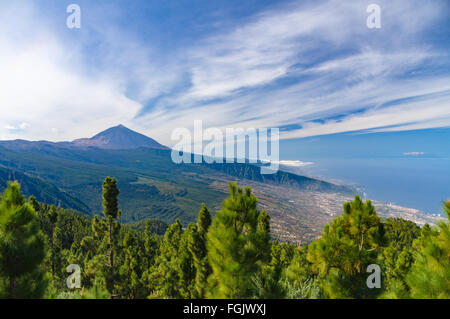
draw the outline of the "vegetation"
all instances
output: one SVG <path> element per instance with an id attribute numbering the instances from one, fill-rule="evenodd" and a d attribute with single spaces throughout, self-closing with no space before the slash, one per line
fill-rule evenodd
<path id="1" fill-rule="evenodd" d="M 114 176 L 118 182 L 120 207 L 123 213 L 119 219 L 120 223 L 133 223 L 149 217 L 172 223 L 178 218 L 185 225 L 196 220 L 200 205 L 203 201 L 208 208 L 218 210 L 222 202 L 227 196 L 228 191 L 211 187 L 212 182 L 224 183 L 224 175 L 235 180 L 235 176 L 274 185 L 282 185 L 309 190 L 350 194 L 353 190 L 344 186 L 340 186 L 314 179 L 283 172 L 267 175 L 261 174 L 258 166 L 244 163 L 224 164 L 189 164 L 179 165 L 172 162 L 170 150 L 143 148 L 114 150 L 109 149 L 69 147 L 63 144 L 40 142 L 27 143 L 19 141 L 7 142 L 1 141 L 0 146 L 0 191 L 4 191 L 7 180 L 16 180 L 20 182 L 23 192 L 27 197 L 33 195 L 40 201 L 60 207 L 73 209 L 91 215 L 101 215 L 103 211 L 102 202 L 102 185 L 100 181 L 106 176 Z"/>
<path id="2" fill-rule="evenodd" d="M 270 234 L 270 218 L 266 211 L 258 209 L 257 200 L 249 187 L 242 189 L 232 182 L 229 186 L 229 195 L 213 219 L 208 207 L 202 203 L 196 222 L 184 226 L 180 220 L 169 226 L 158 220 L 153 219 L 129 225 L 120 223 L 120 200 L 117 180 L 108 177 L 104 180 L 102 191 L 103 216 L 90 216 L 38 202 L 33 195 L 26 200 L 17 182 L 10 182 L 0 199 L 0 298 L 7 298 L 294 298 L 450 298 L 450 221 L 439 223 L 434 229 L 427 224 L 421 228 L 412 222 L 398 218 L 382 220 L 369 200 L 365 202 L 356 195 L 354 200 L 344 204 L 343 214 L 324 227 L 323 235 L 308 245 L 300 247 L 292 243 L 272 241 Z M 66 283 L 69 275 L 66 270 L 69 265 L 79 265 L 80 272 L 80 288 L 69 288 Z M 381 285 L 372 289 L 368 282 L 368 270 L 370 265 L 379 265 Z M 450 201 L 444 203 L 444 208 L 450 220 Z"/>

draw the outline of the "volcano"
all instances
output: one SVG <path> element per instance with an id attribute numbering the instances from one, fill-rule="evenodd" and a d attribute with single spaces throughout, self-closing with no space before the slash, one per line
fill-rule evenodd
<path id="1" fill-rule="evenodd" d="M 71 144 L 74 146 L 83 147 L 95 147 L 103 149 L 133 149 L 142 147 L 158 149 L 170 149 L 167 147 L 160 144 L 153 139 L 142 134 L 136 132 L 122 125 L 117 125 L 119 126 L 112 127 L 104 131 L 99 133 L 91 138 L 83 138 L 74 140 Z"/>

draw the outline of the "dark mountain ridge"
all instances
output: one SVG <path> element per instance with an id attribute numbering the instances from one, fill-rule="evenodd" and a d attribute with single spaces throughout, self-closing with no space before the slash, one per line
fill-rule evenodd
<path id="1" fill-rule="evenodd" d="M 8 181 L 17 181 L 20 183 L 22 192 L 28 197 L 34 195 L 39 202 L 44 202 L 48 204 L 52 204 L 59 207 L 73 209 L 85 213 L 89 213 L 90 210 L 88 206 L 76 198 L 58 188 L 54 185 L 39 178 L 33 177 L 15 170 L 5 168 L 0 165 L 0 191 L 3 191 L 6 187 Z"/>

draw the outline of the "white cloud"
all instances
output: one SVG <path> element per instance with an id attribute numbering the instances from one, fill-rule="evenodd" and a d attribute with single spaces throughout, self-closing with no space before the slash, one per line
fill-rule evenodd
<path id="1" fill-rule="evenodd" d="M 377 1 L 382 9 L 382 29 L 372 30 L 366 28 L 366 3 L 361 1 L 330 1 L 319 2 L 301 2 L 257 13 L 235 28 L 227 28 L 178 51 L 160 52 L 152 43 L 146 43 L 125 29 L 119 29 L 105 20 L 91 24 L 90 29 L 72 42 L 63 39 L 46 25 L 34 23 L 43 19 L 29 2 L 0 4 L 0 19 L 0 129 L 1 138 L 70 139 L 92 135 L 110 126 L 122 123 L 158 139 L 165 144 L 174 144 L 169 139 L 171 130 L 177 127 L 192 128 L 194 120 L 203 119 L 207 127 L 280 127 L 296 124 L 302 128 L 282 133 L 282 138 L 293 138 L 362 130 L 366 132 L 389 131 L 450 126 L 450 75 L 446 72 L 426 72 L 428 68 L 436 70 L 448 70 L 448 52 L 438 50 L 424 35 L 424 31 L 443 16 L 442 6 L 437 1 L 422 7 L 420 1 Z M 151 109 L 141 116 L 144 105 L 155 98 Z M 94 56 L 83 47 L 96 43 Z M 83 30 L 90 24 L 83 24 Z"/>
<path id="2" fill-rule="evenodd" d="M 298 160 L 281 160 L 280 159 L 279 164 L 287 166 L 297 167 L 301 167 L 311 165 L 315 163 L 311 162 L 306 162 Z"/>
<path id="3" fill-rule="evenodd" d="M 417 125 L 417 123 L 427 123 L 427 127 L 435 127 L 450 126 L 450 115 L 449 110 L 450 106 L 449 97 L 450 94 L 443 96 L 429 98 L 425 101 L 421 101 L 409 102 L 382 108 L 372 108 L 364 112 L 350 115 L 338 120 L 329 120 L 322 123 L 305 123 L 302 129 L 290 131 L 284 134 L 284 138 L 304 137 L 339 133 L 352 131 L 369 130 L 372 132 L 377 131 L 388 131 L 399 130 L 398 125 L 403 127 Z"/>
<path id="4" fill-rule="evenodd" d="M 190 127 L 195 119 L 202 119 L 210 126 L 222 128 L 231 126 L 254 127 L 279 127 L 300 123 L 301 129 L 282 133 L 282 138 L 294 138 L 361 130 L 373 131 L 446 126 L 450 125 L 450 108 L 448 96 L 450 77 L 449 73 L 423 74 L 422 68 L 441 68 L 448 59 L 448 54 L 435 49 L 419 35 L 442 14 L 438 4 L 417 10 L 417 2 L 381 2 L 383 21 L 383 29 L 374 32 L 366 28 L 365 21 L 366 16 L 364 3 L 359 2 L 328 1 L 318 5 L 290 7 L 286 10 L 268 11 L 255 16 L 246 24 L 206 40 L 203 44 L 189 51 L 191 64 L 192 86 L 187 92 L 166 99 L 164 103 L 138 121 L 150 125 L 158 135 L 162 136 L 175 127 Z M 297 83 L 258 89 L 288 75 L 298 78 Z M 411 98 L 416 96 L 423 96 L 419 102 Z M 326 120 L 339 115 L 339 120 Z M 323 61 L 315 64 L 318 55 Z M 177 105 L 176 114 L 170 111 Z M 223 100 L 203 103 L 218 98 Z M 396 29 L 395 36 L 390 29 Z"/>
<path id="5" fill-rule="evenodd" d="M 24 130 L 28 127 L 28 124 L 24 122 L 20 123 L 18 126 L 10 125 L 5 125 L 4 128 L 9 131 Z"/>
<path id="6" fill-rule="evenodd" d="M 113 76 L 111 69 L 101 69 L 94 74 L 88 74 L 85 58 L 76 44 L 69 46 L 44 24 L 34 23 L 42 18 L 31 3 L 3 4 L 0 16 L 0 96 L 0 127 L 4 127 L 6 131 L 0 132 L 4 138 L 51 139 L 49 140 L 66 139 L 93 135 L 100 130 L 119 123 L 132 125 L 133 117 L 143 108 L 141 103 L 126 96 L 122 78 Z M 12 29 L 22 30 L 25 38 L 17 37 Z"/>
<path id="7" fill-rule="evenodd" d="M 416 156 L 423 155 L 426 153 L 422 152 L 406 152 L 402 153 L 402 155 L 409 156 Z"/>

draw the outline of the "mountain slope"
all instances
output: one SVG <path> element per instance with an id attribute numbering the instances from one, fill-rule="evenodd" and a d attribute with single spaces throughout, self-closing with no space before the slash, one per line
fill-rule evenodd
<path id="1" fill-rule="evenodd" d="M 88 206 L 88 214 L 101 214 L 101 183 L 106 176 L 113 176 L 117 178 L 120 190 L 119 201 L 123 212 L 121 220 L 125 222 L 134 222 L 147 218 L 158 218 L 170 224 L 178 217 L 183 223 L 194 222 L 203 201 L 213 212 L 220 209 L 221 203 L 228 195 L 227 184 L 232 181 L 237 181 L 241 185 L 247 185 L 252 181 L 255 189 L 262 189 L 263 185 L 277 191 L 270 195 L 270 190 L 260 196 L 262 202 L 267 200 L 272 207 L 271 212 L 285 206 L 281 204 L 280 190 L 288 187 L 292 189 L 329 193 L 352 194 L 352 190 L 346 187 L 288 173 L 282 172 L 271 175 L 261 175 L 259 167 L 248 164 L 173 164 L 170 150 L 147 148 L 143 147 L 132 149 L 102 149 L 94 147 L 73 147 L 68 145 L 44 142 L 31 142 L 22 141 L 12 143 L 2 142 L 8 146 L 0 149 L 0 165 L 46 181 L 65 193 L 70 194 Z M 288 203 L 289 210 L 298 210 Z M 278 216 L 284 218 L 281 211 Z"/>
<path id="2" fill-rule="evenodd" d="M 57 198 L 63 207 L 70 207 L 91 214 L 102 214 L 101 183 L 106 176 L 112 176 L 117 178 L 120 191 L 119 203 L 122 213 L 121 222 L 136 222 L 148 218 L 158 218 L 167 223 L 173 223 L 177 217 L 185 224 L 196 220 L 202 202 L 214 213 L 220 209 L 222 201 L 228 196 L 227 183 L 237 181 L 240 186 L 250 185 L 259 199 L 259 207 L 267 210 L 272 217 L 271 222 L 273 233 L 276 238 L 307 241 L 314 239 L 319 233 L 325 222 L 334 214 L 341 212 L 343 203 L 354 194 L 354 190 L 349 187 L 281 171 L 271 175 L 261 175 L 259 166 L 244 163 L 224 164 L 174 164 L 171 158 L 171 150 L 162 148 L 150 142 L 147 138 L 143 140 L 134 133 L 130 133 L 126 128 L 119 126 L 94 136 L 91 144 L 79 142 L 54 143 L 42 141 L 34 142 L 20 140 L 12 141 L 0 141 L 0 166 L 15 172 L 14 176 L 10 174 L 0 180 L 5 185 L 6 179 L 20 179 L 30 194 L 34 192 L 39 193 L 39 200 L 48 201 Z M 41 182 L 46 184 L 31 187 L 30 177 L 36 183 Z M 38 192 L 41 188 L 48 190 L 47 197 Z M 69 202 L 68 193 L 75 201 Z"/>
<path id="3" fill-rule="evenodd" d="M 33 194 L 39 202 L 44 202 L 48 204 L 52 204 L 64 208 L 68 208 L 80 211 L 80 212 L 89 213 L 89 207 L 78 199 L 65 192 L 62 191 L 52 184 L 41 179 L 28 176 L 20 172 L 5 168 L 0 166 L 0 192 L 4 192 L 8 181 L 16 180 L 20 183 L 22 192 L 28 197 Z"/>
<path id="4" fill-rule="evenodd" d="M 69 144 L 80 147 L 95 147 L 105 149 L 130 149 L 142 147 L 161 149 L 169 149 L 154 140 L 144 135 L 131 130 L 122 125 L 119 125 L 108 129 L 98 134 L 91 138 L 84 138 L 75 140 Z"/>

